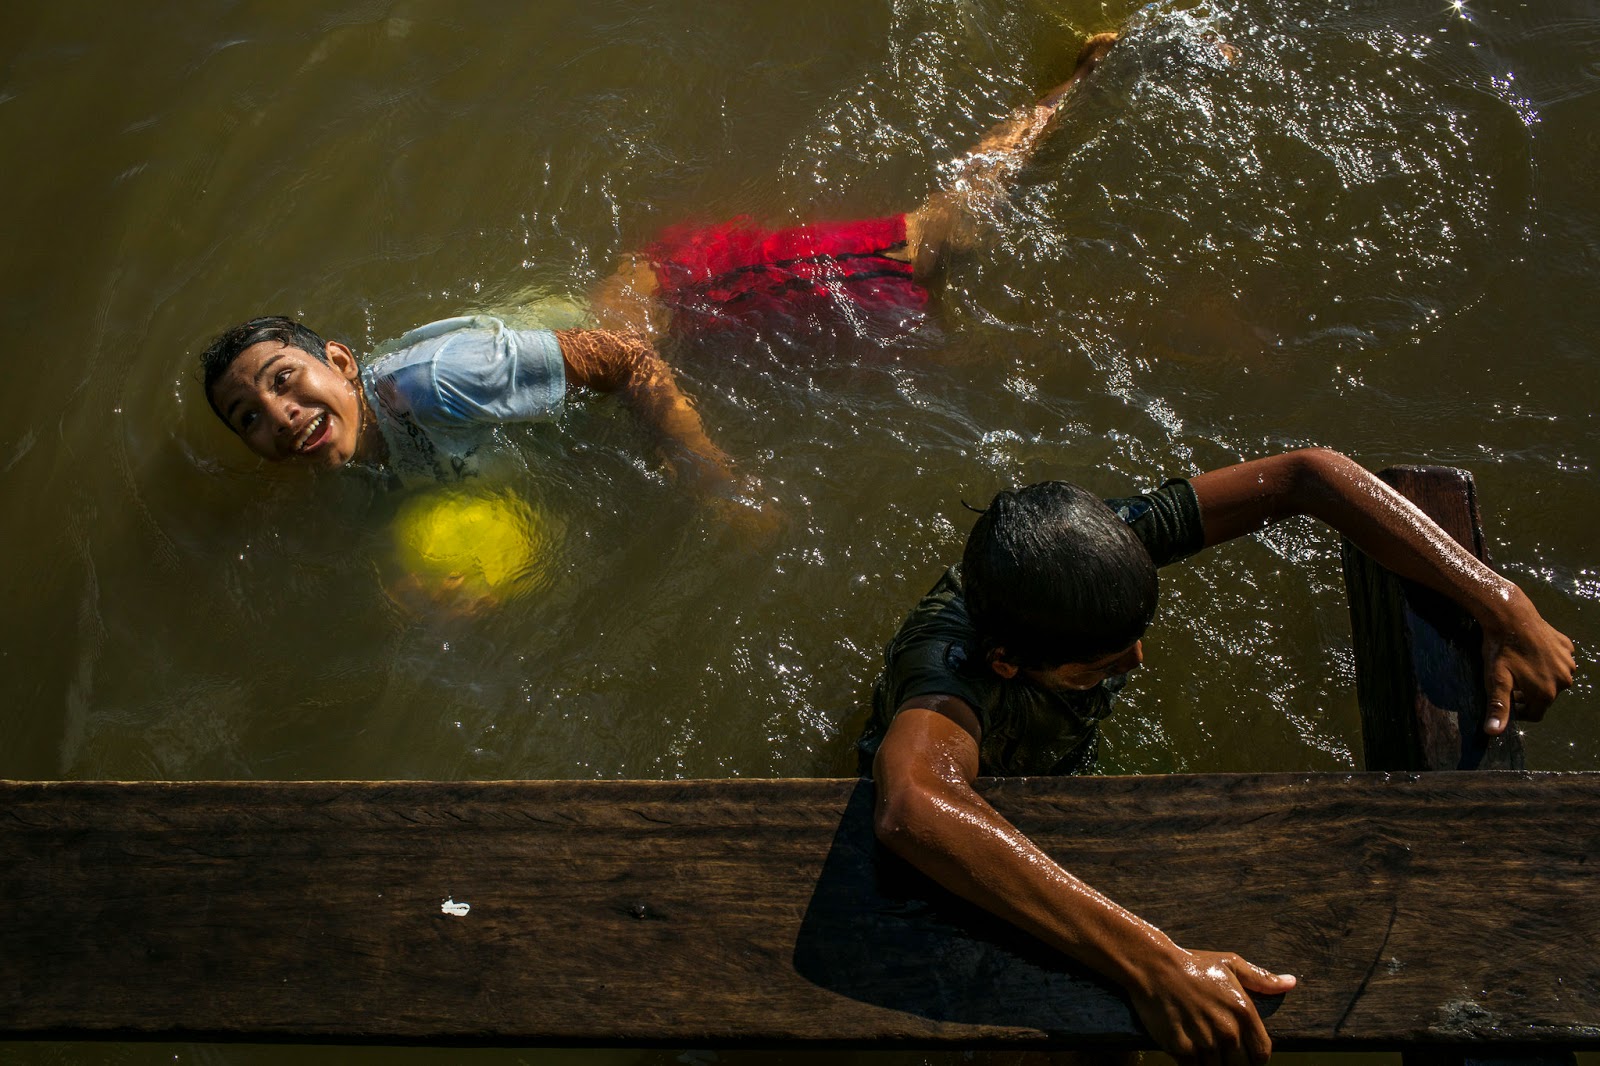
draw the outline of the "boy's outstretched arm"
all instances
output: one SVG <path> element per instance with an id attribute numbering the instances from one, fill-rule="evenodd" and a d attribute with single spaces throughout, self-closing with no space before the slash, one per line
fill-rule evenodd
<path id="1" fill-rule="evenodd" d="M 1181 1061 L 1265 1063 L 1271 1052 L 1271 1041 L 1247 992 L 1282 994 L 1295 985 L 1293 976 L 1272 974 L 1231 953 L 1183 950 L 1159 930 L 1068 873 L 990 806 L 971 786 L 979 770 L 979 724 L 970 706 L 954 696 L 915 697 L 900 708 L 874 759 L 877 838 L 938 883 L 1124 986 L 1150 1036 Z"/>
<path id="2" fill-rule="evenodd" d="M 654 434 L 658 446 L 679 477 L 691 489 L 706 496 L 731 497 L 738 486 L 730 458 L 710 440 L 688 397 L 679 389 L 670 368 L 640 333 L 604 330 L 564 330 L 556 333 L 563 357 L 568 384 L 619 395 L 644 426 Z"/>
<path id="3" fill-rule="evenodd" d="M 1476 617 L 1484 632 L 1485 685 L 1488 696 L 1487 734 L 1503 733 L 1512 715 L 1538 721 L 1556 696 L 1571 685 L 1575 666 L 1572 641 L 1546 623 L 1521 589 L 1480 562 L 1411 503 L 1353 460 L 1327 449 L 1305 449 L 1209 472 L 1190 480 L 1200 503 L 1207 546 L 1263 528 L 1277 519 L 1304 513 L 1328 523 L 1387 569 L 1449 597 Z"/>

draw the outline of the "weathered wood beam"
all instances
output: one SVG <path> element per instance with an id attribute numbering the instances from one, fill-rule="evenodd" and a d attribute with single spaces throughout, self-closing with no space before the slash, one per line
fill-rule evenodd
<path id="1" fill-rule="evenodd" d="M 1342 541 L 1342 559 L 1352 621 L 1358 701 L 1361 710 L 1364 765 L 1368 770 L 1523 769 L 1524 761 L 1522 742 L 1514 728 L 1491 740 L 1481 731 L 1487 703 L 1482 680 L 1481 630 L 1470 615 L 1440 595 L 1398 577 L 1378 565 L 1348 541 Z M 1479 559 L 1488 562 L 1473 477 L 1467 471 L 1446 467 L 1400 466 L 1383 470 L 1377 475 L 1418 507 Z"/>
<path id="2" fill-rule="evenodd" d="M 1492 740 L 1482 733 L 1487 700 L 1482 678 L 1481 630 L 1469 613 L 1441 597 L 1393 575 L 1344 540 L 1342 554 L 1356 656 L 1358 696 L 1363 725 L 1364 766 L 1372 770 L 1523 769 L 1524 747 L 1515 728 Z M 1415 504 L 1454 539 L 1485 563 L 1490 563 L 1473 476 L 1463 469 L 1428 466 L 1402 466 L 1382 470 L 1377 476 Z M 1403 1066 L 1570 1066 L 1575 1059 L 1568 1048 L 1548 1048 L 1529 1054 L 1488 1058 L 1474 1050 L 1448 1049 L 1407 1050 Z"/>
<path id="3" fill-rule="evenodd" d="M 1132 1047 L 1146 1044 L 1121 995 L 878 853 L 870 828 L 871 784 L 849 780 L 790 781 L 519 783 L 2 783 L 0 799 L 0 1035 L 447 1043 Z M 998 808 L 1065 865 L 1191 945 L 1233 949 L 1264 965 L 1302 975 L 1299 989 L 1262 1007 L 1279 1048 L 1600 1047 L 1600 880 L 1587 865 L 1600 843 L 1600 774 L 1305 774 L 991 780 L 980 787 Z"/>

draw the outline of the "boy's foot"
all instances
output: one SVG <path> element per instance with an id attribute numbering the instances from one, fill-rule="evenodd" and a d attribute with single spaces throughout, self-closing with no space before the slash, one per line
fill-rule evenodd
<path id="1" fill-rule="evenodd" d="M 1119 37 L 1118 32 L 1112 31 L 1093 34 L 1084 41 L 1075 64 L 1075 71 L 1088 65 L 1090 68 L 1107 54 Z"/>
<path id="2" fill-rule="evenodd" d="M 1239 54 L 1238 49 L 1220 36 L 1209 34 L 1206 38 L 1217 50 L 1221 55 L 1224 61 L 1231 64 L 1237 60 Z"/>
<path id="3" fill-rule="evenodd" d="M 1039 106 L 1052 109 L 1058 106 L 1074 86 L 1089 75 L 1097 64 L 1108 53 L 1119 38 L 1118 32 L 1111 31 L 1094 34 L 1086 38 L 1080 49 L 1073 72 L 1067 81 L 1053 89 L 1038 101 Z"/>

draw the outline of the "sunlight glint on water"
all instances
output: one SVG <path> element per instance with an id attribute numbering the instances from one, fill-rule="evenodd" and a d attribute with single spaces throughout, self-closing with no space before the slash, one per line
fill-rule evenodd
<path id="1" fill-rule="evenodd" d="M 0 437 L 10 604 L 0 636 L 9 720 L 3 776 L 45 778 L 454 778 L 847 775 L 883 640 L 963 543 L 973 504 L 1015 483 L 1065 475 L 1107 495 L 1298 444 L 1332 445 L 1371 465 L 1440 461 L 1474 470 L 1496 560 L 1580 646 L 1579 691 L 1526 737 L 1533 767 L 1593 768 L 1600 740 L 1586 716 L 1600 590 L 1592 549 L 1600 264 L 1593 12 L 1578 3 L 1494 12 L 1485 4 L 1308 3 L 1292 0 L 1138 6 L 823 0 L 800 7 L 553 2 L 494 12 L 419 0 L 396 5 L 282 3 L 205 12 L 67 4 L 0 13 L 15 58 L 0 85 L 4 185 L 14 252 L 0 264 L 12 375 Z M 781 506 L 788 524 L 774 544 L 757 550 L 669 483 L 628 415 L 603 397 L 572 403 L 557 425 L 509 430 L 494 477 L 542 519 L 541 586 L 472 619 L 407 614 L 386 595 L 399 501 L 362 476 L 305 481 L 257 468 L 216 425 L 195 385 L 191 359 L 217 329 L 255 313 L 286 311 L 365 352 L 429 319 L 484 310 L 557 326 L 581 320 L 586 288 L 668 224 L 749 215 L 768 222 L 875 216 L 912 208 L 984 129 L 1066 72 L 1082 34 L 1121 25 L 1129 30 L 988 226 L 984 253 L 953 266 L 926 334 L 892 350 L 810 360 L 754 346 L 667 349 L 717 439 Z M 1102 768 L 1110 773 L 1351 768 L 1360 745 L 1337 544 L 1308 523 L 1295 523 L 1168 573 L 1144 671 L 1111 723 Z M 155 1062 L 549 1061 L 559 1054 L 30 1045 L 20 1062 Z M 677 1062 L 663 1053 L 594 1053 L 584 1061 Z"/>

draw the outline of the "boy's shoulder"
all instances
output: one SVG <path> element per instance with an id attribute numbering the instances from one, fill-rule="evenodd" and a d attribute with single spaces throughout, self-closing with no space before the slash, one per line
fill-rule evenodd
<path id="1" fill-rule="evenodd" d="M 416 327 L 389 341 L 384 342 L 375 348 L 366 368 L 369 373 L 379 375 L 393 374 L 407 366 L 432 360 L 453 335 L 468 332 L 481 331 L 492 335 L 505 328 L 500 319 L 489 316 L 474 315 L 447 318 Z"/>
<path id="2" fill-rule="evenodd" d="M 886 650 L 886 654 L 893 658 L 897 653 L 918 646 L 935 644 L 953 649 L 948 655 L 941 655 L 952 670 L 964 670 L 977 636 L 967 608 L 959 566 L 950 566 L 940 577 L 933 587 L 920 598 L 905 617 Z"/>
<path id="3" fill-rule="evenodd" d="M 909 688 L 943 679 L 948 687 L 935 690 L 967 700 L 982 699 L 989 687 L 974 668 L 977 635 L 967 610 L 959 566 L 952 566 L 945 571 L 931 589 L 921 597 L 905 618 L 885 649 L 886 668 L 902 698 L 934 690 L 928 689 L 913 693 Z"/>
<path id="4" fill-rule="evenodd" d="M 1163 482 L 1157 489 L 1127 497 L 1109 498 L 1104 501 L 1136 534 L 1159 568 L 1192 556 L 1205 546 L 1205 533 L 1198 497 L 1186 478 L 1172 478 Z"/>

